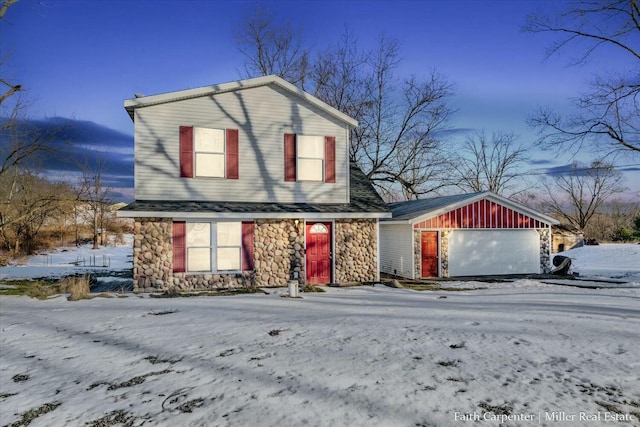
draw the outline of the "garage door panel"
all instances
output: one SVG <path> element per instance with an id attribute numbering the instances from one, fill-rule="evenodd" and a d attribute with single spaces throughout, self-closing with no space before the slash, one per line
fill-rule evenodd
<path id="1" fill-rule="evenodd" d="M 539 236 L 537 230 L 454 230 L 449 237 L 449 276 L 457 276 L 539 273 Z"/>

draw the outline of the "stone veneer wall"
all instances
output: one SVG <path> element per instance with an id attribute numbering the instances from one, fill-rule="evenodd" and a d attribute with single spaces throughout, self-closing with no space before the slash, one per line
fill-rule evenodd
<path id="1" fill-rule="evenodd" d="M 376 281 L 378 276 L 377 253 L 377 219 L 337 219 L 335 223 L 335 276 L 334 281 L 338 283 L 363 282 Z"/>
<path id="2" fill-rule="evenodd" d="M 440 273 L 441 277 L 449 277 L 448 264 L 448 244 L 449 236 L 452 230 L 443 230 L 440 234 L 440 260 L 441 264 L 440 269 L 441 267 Z"/>
<path id="3" fill-rule="evenodd" d="M 265 220 L 256 220 L 254 236 L 255 282 L 259 287 L 276 286 L 287 286 L 289 279 L 296 278 L 303 284 L 306 279 L 304 261 L 304 221 L 299 219 L 297 225 L 293 219 L 279 220 Z"/>
<path id="4" fill-rule="evenodd" d="M 549 273 L 551 269 L 550 265 L 551 257 L 550 233 L 548 228 L 538 229 L 540 240 L 540 272 L 544 274 Z"/>
<path id="5" fill-rule="evenodd" d="M 172 241 L 173 231 L 171 218 L 136 218 L 134 225 L 133 276 L 134 292 L 150 292 L 162 290 L 177 290 L 181 291 L 194 290 L 209 290 L 223 288 L 249 287 L 254 286 L 254 272 L 245 272 L 230 274 L 197 274 L 173 273 L 173 258 Z"/>
<path id="6" fill-rule="evenodd" d="M 133 261 L 133 277 L 134 291 L 142 291 L 160 289 L 167 289 L 170 285 L 172 277 L 172 219 L 160 218 L 136 218 L 134 224 Z"/>
<path id="7" fill-rule="evenodd" d="M 421 271 L 421 230 L 417 229 L 413 229 L 414 243 L 414 279 L 420 279 L 422 274 Z"/>
<path id="8" fill-rule="evenodd" d="M 134 228 L 133 269 L 134 292 L 150 292 L 162 290 L 175 290 L 182 291 L 261 286 L 266 287 L 286 286 L 291 278 L 296 278 L 303 284 L 306 278 L 304 259 L 304 221 L 299 219 L 297 225 L 293 219 L 281 220 L 256 220 L 254 232 L 254 271 L 228 274 L 197 274 L 173 273 L 172 226 L 172 218 L 136 218 Z M 336 276 L 334 281 L 340 283 L 372 281 L 377 280 L 377 235 L 376 220 L 370 219 L 353 220 L 349 219 L 335 220 L 335 258 Z"/>

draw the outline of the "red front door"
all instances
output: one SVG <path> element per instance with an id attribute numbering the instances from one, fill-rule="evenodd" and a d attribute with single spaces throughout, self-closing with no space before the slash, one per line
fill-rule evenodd
<path id="1" fill-rule="evenodd" d="M 331 283 L 332 256 L 331 249 L 331 223 L 318 222 L 316 223 L 306 223 L 306 279 L 307 283 L 312 285 L 319 284 L 327 284 Z"/>
<path id="2" fill-rule="evenodd" d="M 438 231 L 421 231 L 421 248 L 422 258 L 421 262 L 422 270 L 422 277 L 438 277 Z"/>

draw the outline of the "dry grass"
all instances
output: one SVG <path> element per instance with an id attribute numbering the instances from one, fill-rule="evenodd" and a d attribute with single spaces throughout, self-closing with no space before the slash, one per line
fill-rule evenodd
<path id="1" fill-rule="evenodd" d="M 92 298 L 90 294 L 90 282 L 91 280 L 90 275 L 83 275 L 81 276 L 73 276 L 67 277 L 58 282 L 58 285 L 61 292 L 66 292 L 70 294 L 69 301 L 77 301 L 83 299 L 88 299 Z"/>
<path id="2" fill-rule="evenodd" d="M 65 293 L 69 293 L 69 301 L 77 301 L 83 299 L 90 299 L 94 297 L 90 292 L 91 275 L 83 275 L 81 276 L 70 276 L 57 281 L 47 280 L 17 280 L 0 282 L 0 295 L 24 295 L 38 299 L 47 299 L 53 296 Z M 101 293 L 100 297 L 111 297 L 111 295 Z"/>

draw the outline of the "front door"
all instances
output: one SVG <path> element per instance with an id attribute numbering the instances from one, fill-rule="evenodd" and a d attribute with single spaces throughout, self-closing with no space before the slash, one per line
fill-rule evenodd
<path id="1" fill-rule="evenodd" d="M 321 284 L 327 284 L 331 283 L 332 256 L 331 247 L 331 223 L 319 222 L 306 224 L 306 279 L 307 283 L 312 285 Z"/>
<path id="2" fill-rule="evenodd" d="M 422 271 L 422 277 L 438 277 L 438 231 L 421 231 L 421 251 L 422 257 L 421 261 Z"/>

